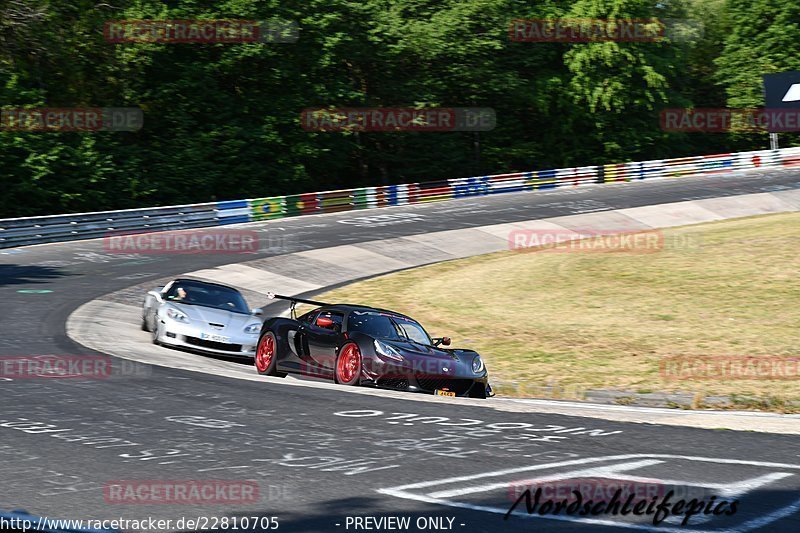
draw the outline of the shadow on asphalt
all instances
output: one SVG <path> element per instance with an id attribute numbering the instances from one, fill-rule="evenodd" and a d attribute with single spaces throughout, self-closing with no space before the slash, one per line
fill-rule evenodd
<path id="1" fill-rule="evenodd" d="M 51 267 L 10 265 L 0 265 L 0 286 L 17 285 L 28 285 L 41 283 L 69 275 L 69 274 L 60 269 Z"/>

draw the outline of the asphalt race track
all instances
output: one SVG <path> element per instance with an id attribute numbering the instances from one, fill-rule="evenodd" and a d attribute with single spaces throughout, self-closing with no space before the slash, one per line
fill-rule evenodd
<path id="1" fill-rule="evenodd" d="M 409 531 L 463 531 L 608 530 L 631 527 L 679 531 L 800 530 L 800 443 L 797 436 L 635 424 L 540 413 L 517 413 L 446 401 L 418 402 L 413 394 L 388 397 L 342 393 L 335 389 L 259 383 L 173 369 L 115 361 L 115 374 L 106 379 L 0 379 L 0 510 L 24 509 L 33 514 L 56 518 L 95 519 L 195 518 L 227 515 L 277 517 L 280 531 L 356 531 L 355 518 L 411 517 Z M 286 219 L 249 225 L 284 243 L 263 256 L 429 232 L 605 210 L 761 192 L 800 189 L 799 171 L 778 170 L 495 196 L 366 211 Z M 94 354 L 66 337 L 65 322 L 74 309 L 91 300 L 151 280 L 254 258 L 231 255 L 131 257 L 104 253 L 102 241 L 83 241 L 0 251 L 0 356 Z M 740 502 L 734 516 L 695 516 L 686 527 L 672 518 L 653 528 L 651 522 L 600 516 L 579 522 L 517 516 L 502 520 L 513 501 L 508 484 L 536 477 L 554 479 L 580 476 L 613 479 L 632 474 L 671 486 L 715 489 Z M 257 502 L 241 505 L 137 505 L 106 502 L 104 487 L 119 480 L 193 480 L 254 480 L 258 488 Z"/>

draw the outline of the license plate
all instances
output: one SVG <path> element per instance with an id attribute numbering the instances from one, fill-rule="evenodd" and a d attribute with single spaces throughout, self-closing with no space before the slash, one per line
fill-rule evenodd
<path id="1" fill-rule="evenodd" d="M 204 340 L 209 340 L 215 342 L 226 343 L 230 343 L 230 337 L 223 336 L 214 334 L 201 333 L 200 338 Z"/>
<path id="2" fill-rule="evenodd" d="M 456 393 L 451 391 L 445 390 L 441 390 L 437 389 L 436 391 L 435 389 L 435 395 L 455 397 Z"/>

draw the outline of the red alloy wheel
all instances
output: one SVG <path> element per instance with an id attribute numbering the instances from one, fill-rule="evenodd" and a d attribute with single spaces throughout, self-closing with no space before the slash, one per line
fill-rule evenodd
<path id="1" fill-rule="evenodd" d="M 272 332 L 267 332 L 260 340 L 258 345 L 255 360 L 256 369 L 261 373 L 265 373 L 269 367 L 274 356 L 275 346 L 275 340 Z"/>
<path id="2" fill-rule="evenodd" d="M 361 354 L 358 346 L 354 343 L 349 343 L 343 347 L 338 359 L 336 371 L 338 381 L 343 384 L 350 385 L 356 384 L 361 371 Z"/>

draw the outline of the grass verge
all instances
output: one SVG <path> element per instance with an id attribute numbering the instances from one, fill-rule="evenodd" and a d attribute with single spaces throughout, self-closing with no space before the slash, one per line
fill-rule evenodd
<path id="1" fill-rule="evenodd" d="M 796 372 L 781 379 L 675 379 L 661 371 L 666 357 L 685 356 L 701 361 L 716 357 L 800 357 L 800 214 L 792 213 L 745 218 L 676 228 L 663 231 L 663 249 L 655 253 L 570 251 L 565 253 L 508 251 L 422 267 L 353 284 L 320 296 L 320 300 L 369 304 L 404 312 L 419 320 L 433 336 L 452 336 L 455 345 L 481 352 L 502 395 L 580 398 L 585 390 L 634 391 L 638 393 L 677 392 L 693 394 L 697 398 L 726 396 L 733 407 L 785 411 L 800 411 L 800 378 Z"/>

